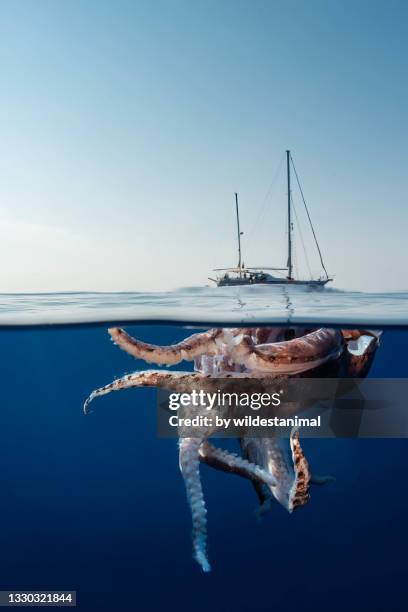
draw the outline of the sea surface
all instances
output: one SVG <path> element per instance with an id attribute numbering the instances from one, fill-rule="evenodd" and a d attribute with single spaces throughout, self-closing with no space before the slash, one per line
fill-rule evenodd
<path id="1" fill-rule="evenodd" d="M 141 292 L 105 293 L 84 292 L 27 294 L 0 294 L 0 326 L 101 323 L 198 324 L 228 325 L 289 324 L 296 325 L 314 323 L 329 325 L 378 325 L 390 327 L 408 326 L 408 292 L 370 293 L 332 289 L 306 289 L 300 287 L 275 286 L 236 287 L 219 287 L 185 288 L 174 291 L 145 293 Z"/>
<path id="2" fill-rule="evenodd" d="M 186 289 L 171 293 L 85 293 L 0 295 L 1 382 L 0 445 L 0 590 L 77 590 L 78 609 L 197 612 L 322 610 L 406 611 L 408 489 L 407 484 L 408 440 L 399 439 L 307 439 L 302 445 L 315 473 L 334 475 L 336 482 L 313 489 L 309 504 L 290 515 L 279 504 L 259 521 L 254 515 L 258 500 L 249 481 L 202 466 L 201 471 L 208 512 L 209 555 L 213 570 L 205 575 L 191 556 L 191 518 L 178 465 L 177 441 L 156 437 L 155 390 L 141 389 L 111 394 L 96 401 L 91 414 L 85 417 L 81 408 L 90 391 L 128 372 L 152 367 L 133 359 L 112 344 L 106 330 L 109 323 L 122 323 L 133 336 L 158 344 L 176 343 L 200 327 L 210 325 L 301 324 L 370 327 L 385 330 L 369 376 L 384 378 L 408 378 L 408 293 L 370 294 L 330 290 L 311 292 L 253 287 L 244 289 Z M 238 452 L 235 440 L 221 440 L 218 444 Z"/>

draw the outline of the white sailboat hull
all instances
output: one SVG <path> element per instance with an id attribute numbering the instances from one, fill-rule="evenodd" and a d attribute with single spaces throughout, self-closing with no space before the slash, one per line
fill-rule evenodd
<path id="1" fill-rule="evenodd" d="M 226 286 L 240 286 L 263 285 L 287 285 L 292 286 L 297 285 L 317 287 L 322 287 L 333 279 L 313 280 L 297 280 L 281 279 L 251 280 L 237 277 L 228 279 L 222 278 L 217 281 L 217 286 L 221 287 Z"/>

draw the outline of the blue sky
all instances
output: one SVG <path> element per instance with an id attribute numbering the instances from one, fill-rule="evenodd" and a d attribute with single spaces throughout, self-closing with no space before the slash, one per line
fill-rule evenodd
<path id="1" fill-rule="evenodd" d="M 336 287 L 366 290 L 408 289 L 407 268 L 407 133 L 408 3 L 396 0 L 288 1 L 84 1 L 1 1 L 0 6 L 0 57 L 2 92 L 0 99 L 0 258 L 0 284 L 2 291 L 114 290 L 147 290 L 205 284 L 213 267 L 236 264 L 234 191 L 239 191 L 245 264 L 280 265 L 285 263 L 285 187 L 283 167 L 273 180 L 285 149 L 292 149 L 329 271 L 336 276 Z M 296 260 L 303 261 L 303 249 L 297 241 Z M 310 249 L 312 271 L 319 271 Z M 302 227 L 308 247 L 307 227 Z"/>

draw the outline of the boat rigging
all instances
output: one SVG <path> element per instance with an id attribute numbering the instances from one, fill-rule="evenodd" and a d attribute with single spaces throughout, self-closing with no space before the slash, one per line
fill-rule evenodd
<path id="1" fill-rule="evenodd" d="M 287 209 L 288 231 L 287 258 L 287 263 L 286 267 L 271 267 L 267 266 L 247 267 L 243 264 L 242 260 L 241 237 L 243 233 L 240 228 L 238 196 L 235 192 L 235 199 L 237 230 L 238 254 L 238 262 L 236 268 L 218 268 L 213 271 L 225 273 L 215 279 L 209 278 L 219 286 L 230 286 L 259 284 L 276 285 L 302 285 L 314 287 L 322 287 L 332 280 L 329 276 L 327 272 L 308 208 L 304 196 L 303 192 L 290 150 L 286 150 L 287 174 Z M 307 215 L 320 260 L 325 276 L 315 279 L 305 279 L 295 278 L 293 274 L 293 244 L 292 201 L 291 178 L 291 167 L 293 168 L 296 180 Z M 273 276 L 269 271 L 284 271 L 288 274 L 284 277 Z"/>

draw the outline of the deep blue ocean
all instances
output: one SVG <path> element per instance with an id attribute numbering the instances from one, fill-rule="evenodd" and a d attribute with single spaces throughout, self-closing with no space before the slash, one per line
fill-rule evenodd
<path id="1" fill-rule="evenodd" d="M 208 512 L 209 554 L 213 570 L 205 575 L 191 556 L 191 519 L 183 481 L 179 471 L 177 440 L 157 438 L 155 390 L 135 389 L 102 397 L 86 417 L 81 406 L 90 391 L 127 372 L 146 368 L 146 364 L 133 360 L 110 342 L 104 317 L 77 316 L 77 303 L 70 309 L 64 301 L 69 298 L 7 296 L 1 305 L 1 427 L 0 590 L 76 590 L 80 610 L 202 611 L 281 610 L 348 610 L 393 611 L 406 610 L 408 492 L 407 481 L 408 441 L 403 439 L 379 440 L 304 440 L 302 446 L 316 473 L 335 475 L 336 482 L 312 489 L 311 502 L 291 515 L 278 505 L 259 522 L 254 515 L 258 500 L 249 481 L 202 466 L 201 471 Z M 388 323 L 369 376 L 376 377 L 408 377 L 406 299 L 397 296 L 394 307 L 382 308 L 378 297 L 375 308 L 362 294 L 359 308 L 354 300 L 355 322 Z M 129 332 L 143 340 L 163 345 L 179 341 L 195 330 L 182 325 L 144 324 L 126 326 Z M 134 314 L 123 303 L 116 320 L 154 319 L 150 309 Z M 222 306 L 234 325 L 239 307 L 235 293 L 230 307 Z M 350 306 L 337 315 L 338 325 L 351 321 Z M 233 440 L 223 441 L 221 445 L 238 451 Z M 108 312 L 111 297 L 98 298 Z M 297 316 L 296 307 L 289 306 L 291 321 Z M 264 311 L 258 317 L 270 321 L 274 318 Z M 314 321 L 324 323 L 326 319 L 315 312 Z M 201 320 L 206 304 L 197 305 Z M 53 303 L 46 308 L 38 303 L 46 299 Z M 334 296 L 341 312 L 341 296 Z"/>

